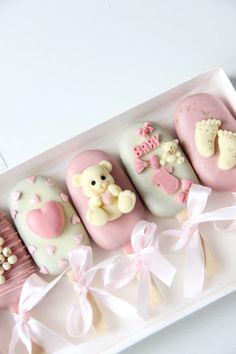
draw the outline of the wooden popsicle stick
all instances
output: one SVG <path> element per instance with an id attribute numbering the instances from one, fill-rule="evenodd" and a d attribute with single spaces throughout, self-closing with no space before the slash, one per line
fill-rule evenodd
<path id="1" fill-rule="evenodd" d="M 153 279 L 152 275 L 150 274 L 149 280 L 150 294 L 150 299 L 149 304 L 154 307 L 159 306 L 161 303 L 163 299 L 162 300 L 162 296 L 154 280 Z M 138 272 L 135 277 L 139 280 L 140 279 L 140 275 Z"/>
<path id="2" fill-rule="evenodd" d="M 150 305 L 154 307 L 159 306 L 162 302 L 162 296 L 154 280 L 153 279 L 152 275 L 150 275 L 150 282 L 151 292 Z"/>
<path id="3" fill-rule="evenodd" d="M 217 273 L 219 268 L 211 252 L 207 246 L 205 241 L 202 235 L 200 234 L 202 246 L 203 248 L 205 264 L 205 271 L 210 275 L 216 274 Z M 175 216 L 178 222 L 179 221 L 181 223 L 187 220 L 188 218 L 187 213 L 187 209 L 185 209 L 181 211 Z"/>
<path id="4" fill-rule="evenodd" d="M 93 325 L 97 333 L 101 334 L 105 333 L 108 329 L 108 326 L 103 315 L 102 314 L 94 298 L 89 292 L 87 296 L 89 301 L 92 308 L 93 314 Z"/>

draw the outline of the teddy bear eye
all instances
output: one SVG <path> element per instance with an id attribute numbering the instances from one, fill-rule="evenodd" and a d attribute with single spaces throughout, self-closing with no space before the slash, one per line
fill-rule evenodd
<path id="1" fill-rule="evenodd" d="M 94 181 L 93 179 L 91 182 L 91 185 L 95 185 L 96 183 L 95 179 Z"/>
<path id="2" fill-rule="evenodd" d="M 102 180 L 105 180 L 106 178 L 103 174 L 101 177 Z"/>

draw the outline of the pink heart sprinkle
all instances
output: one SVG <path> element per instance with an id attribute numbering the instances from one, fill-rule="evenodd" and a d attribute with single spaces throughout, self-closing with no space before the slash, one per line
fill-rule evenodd
<path id="1" fill-rule="evenodd" d="M 69 198 L 68 197 L 66 194 L 62 193 L 61 192 L 61 197 L 64 202 L 67 202 Z"/>
<path id="2" fill-rule="evenodd" d="M 40 272 L 41 273 L 45 275 L 49 274 L 49 273 L 46 267 L 45 266 L 41 266 L 39 270 Z"/>
<path id="3" fill-rule="evenodd" d="M 83 238 L 82 234 L 77 234 L 79 235 L 76 235 L 72 238 L 77 242 L 75 243 L 80 244 Z"/>
<path id="4" fill-rule="evenodd" d="M 10 212 L 11 215 L 13 219 L 15 219 L 17 214 L 17 211 L 15 209 L 11 209 Z"/>
<path id="5" fill-rule="evenodd" d="M 33 255 L 34 255 L 35 251 L 36 253 L 37 247 L 33 245 L 30 245 L 27 247 L 30 254 Z"/>
<path id="6" fill-rule="evenodd" d="M 22 193 L 18 191 L 15 191 L 11 193 L 12 196 L 15 201 L 19 200 L 20 196 L 21 198 Z"/>
<path id="7" fill-rule="evenodd" d="M 49 254 L 50 255 L 54 255 L 56 251 L 57 247 L 53 245 L 47 247 L 47 251 Z"/>
<path id="8" fill-rule="evenodd" d="M 60 269 L 66 267 L 68 264 L 68 260 L 64 259 L 59 259 L 58 261 L 58 265 Z"/>
<path id="9" fill-rule="evenodd" d="M 36 176 L 28 176 L 30 177 L 26 177 L 28 178 L 26 179 L 28 183 L 35 183 L 36 179 Z"/>
<path id="10" fill-rule="evenodd" d="M 71 222 L 74 226 L 76 224 L 81 222 L 80 221 L 80 220 L 78 216 L 74 214 L 72 217 Z"/>
<path id="11" fill-rule="evenodd" d="M 46 185 L 50 187 L 54 185 L 54 183 L 51 178 L 47 178 L 45 182 L 45 186 Z"/>
<path id="12" fill-rule="evenodd" d="M 33 195 L 33 196 L 30 201 L 32 205 L 33 204 L 39 204 L 41 201 L 41 199 L 39 195 L 37 194 Z"/>

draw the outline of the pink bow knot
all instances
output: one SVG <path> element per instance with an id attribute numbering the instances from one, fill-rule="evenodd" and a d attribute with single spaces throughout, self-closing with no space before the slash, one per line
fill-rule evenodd
<path id="1" fill-rule="evenodd" d="M 29 311 L 25 311 L 23 312 L 18 314 L 18 320 L 20 324 L 25 324 L 29 321 L 30 317 L 30 313 Z"/>
<path id="2" fill-rule="evenodd" d="M 143 137 L 150 135 L 154 130 L 155 129 L 151 126 L 150 122 L 146 122 L 145 121 L 144 126 L 143 128 L 139 128 L 137 131 L 137 134 L 141 136 L 145 136 Z"/>
<path id="3" fill-rule="evenodd" d="M 159 160 L 157 155 L 153 155 L 150 159 L 151 160 L 146 160 L 138 159 L 140 158 L 135 159 L 134 164 L 135 169 L 138 174 L 142 173 L 146 168 L 150 167 L 154 169 L 159 169 L 160 167 Z"/>

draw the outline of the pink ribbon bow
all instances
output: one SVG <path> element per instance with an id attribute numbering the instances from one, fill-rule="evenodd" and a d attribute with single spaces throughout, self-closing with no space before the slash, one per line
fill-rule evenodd
<path id="1" fill-rule="evenodd" d="M 143 160 L 138 158 L 134 160 L 134 165 L 135 169 L 138 174 L 142 173 L 145 169 L 145 168 L 150 167 L 154 169 L 159 169 L 160 165 L 159 162 L 157 155 L 153 155 L 150 159 L 151 160 Z"/>
<path id="2" fill-rule="evenodd" d="M 183 179 L 182 181 L 181 179 L 181 185 L 182 191 L 176 195 L 176 201 L 180 204 L 182 204 L 187 203 L 187 202 L 189 191 L 193 182 L 192 180 Z"/>
<path id="3" fill-rule="evenodd" d="M 74 289 L 77 295 L 76 300 L 68 316 L 66 328 L 69 334 L 74 337 L 80 337 L 88 333 L 92 326 L 93 322 L 93 311 L 90 302 L 88 298 L 88 294 L 91 294 L 98 304 L 101 303 L 107 307 L 117 315 L 122 318 L 126 318 L 135 316 L 135 311 L 134 307 L 103 289 L 99 288 L 93 286 L 94 280 L 98 270 L 103 269 L 110 265 L 113 261 L 113 258 L 108 259 L 93 267 L 92 250 L 89 246 L 81 246 L 80 248 L 70 252 L 69 259 L 72 270 L 72 276 L 74 285 Z"/>
<path id="4" fill-rule="evenodd" d="M 31 275 L 26 281 L 23 286 L 19 302 L 18 313 L 14 313 L 14 317 L 16 322 L 13 332 L 9 348 L 9 354 L 14 354 L 17 352 L 15 348 L 19 340 L 21 340 L 26 348 L 28 353 L 32 353 L 32 348 L 31 339 L 38 344 L 50 352 L 61 349 L 68 346 L 72 347 L 72 344 L 68 342 L 63 338 L 44 325 L 33 318 L 31 316 L 30 312 L 59 281 L 64 274 L 63 272 L 62 274 L 51 282 L 47 283 L 35 274 Z"/>
<path id="5" fill-rule="evenodd" d="M 145 121 L 144 126 L 143 128 L 139 128 L 137 131 L 138 135 L 143 136 L 145 136 L 143 137 L 147 136 L 154 131 L 154 129 L 151 125 L 150 122 L 146 122 Z"/>
<path id="6" fill-rule="evenodd" d="M 188 218 L 181 226 L 179 229 L 167 230 L 161 233 L 159 242 L 163 235 L 163 241 L 165 241 L 166 236 L 175 237 L 179 240 L 171 247 L 167 247 L 167 252 L 175 252 L 185 247 L 186 252 L 184 290 L 184 296 L 187 298 L 191 298 L 200 294 L 203 288 L 204 282 L 204 268 L 205 264 L 204 255 L 199 229 L 199 224 L 206 222 L 210 222 L 222 220 L 231 220 L 235 219 L 236 211 L 236 205 L 217 209 L 210 212 L 202 213 L 207 204 L 208 198 L 211 193 L 211 189 L 200 185 L 192 184 L 189 192 L 187 204 Z"/>
<path id="7" fill-rule="evenodd" d="M 104 284 L 110 288 L 117 289 L 123 287 L 133 280 L 134 277 L 139 274 L 139 282 L 137 294 L 137 312 L 142 318 L 147 319 L 151 316 L 151 309 L 149 305 L 150 299 L 150 278 L 151 274 L 163 282 L 166 286 L 170 287 L 176 272 L 176 268 L 172 264 L 168 262 L 166 258 L 162 256 L 156 246 L 156 239 L 155 235 L 156 229 L 156 225 L 143 220 L 136 224 L 131 236 L 131 242 L 133 253 L 126 256 L 122 255 L 118 256 L 114 262 L 104 271 Z"/>

